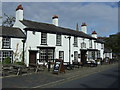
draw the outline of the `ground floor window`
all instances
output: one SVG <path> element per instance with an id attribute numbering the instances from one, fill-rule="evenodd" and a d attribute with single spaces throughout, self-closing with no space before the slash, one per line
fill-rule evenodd
<path id="1" fill-rule="evenodd" d="M 63 60 L 64 62 L 64 51 L 59 51 L 59 59 Z"/>
<path id="2" fill-rule="evenodd" d="M 94 59 L 95 61 L 96 56 L 95 51 L 88 51 L 88 59 Z"/>
<path id="3" fill-rule="evenodd" d="M 97 52 L 97 57 L 100 58 L 100 51 Z"/>
<path id="4" fill-rule="evenodd" d="M 76 51 L 74 51 L 74 61 L 78 61 L 78 52 Z"/>
<path id="5" fill-rule="evenodd" d="M 0 51 L 0 62 L 3 62 L 8 56 L 10 59 L 12 63 L 13 57 L 13 51 Z"/>
<path id="6" fill-rule="evenodd" d="M 40 56 L 40 62 L 45 62 L 43 61 L 48 62 L 49 61 L 54 62 L 54 49 L 40 49 L 40 54 L 39 52 Z"/>

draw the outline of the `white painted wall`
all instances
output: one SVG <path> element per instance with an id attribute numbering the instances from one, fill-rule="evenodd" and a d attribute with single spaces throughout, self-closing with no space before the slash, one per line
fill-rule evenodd
<path id="1" fill-rule="evenodd" d="M 16 11 L 16 21 L 23 20 L 23 10 L 20 9 Z"/>
<path id="2" fill-rule="evenodd" d="M 11 39 L 11 48 L 13 51 L 13 61 L 17 61 L 17 62 L 22 60 L 22 58 L 23 52 L 22 54 L 23 50 L 23 45 L 22 40 L 24 39 L 12 38 Z"/>
<path id="3" fill-rule="evenodd" d="M 87 34 L 87 26 L 81 26 L 81 31 Z"/>
<path id="4" fill-rule="evenodd" d="M 2 37 L 0 37 L 0 51 L 2 48 Z"/>
<path id="5" fill-rule="evenodd" d="M 97 38 L 97 34 L 92 34 L 92 37 Z"/>
<path id="6" fill-rule="evenodd" d="M 52 20 L 53 25 L 58 26 L 58 18 L 55 18 L 53 19 Z"/>

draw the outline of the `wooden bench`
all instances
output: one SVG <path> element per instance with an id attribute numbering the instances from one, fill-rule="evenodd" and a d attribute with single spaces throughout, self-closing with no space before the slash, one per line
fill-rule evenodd
<path id="1" fill-rule="evenodd" d="M 8 64 L 7 64 L 2 66 L 3 74 L 7 74 L 14 73 L 17 75 L 21 75 L 23 71 L 26 72 L 28 71 L 24 69 L 26 69 L 26 67 L 22 65 Z"/>
<path id="2" fill-rule="evenodd" d="M 29 66 L 29 70 L 32 69 L 36 72 L 40 71 L 44 71 L 44 70 L 46 66 L 43 65 L 45 64 L 38 64 L 30 63 Z"/>

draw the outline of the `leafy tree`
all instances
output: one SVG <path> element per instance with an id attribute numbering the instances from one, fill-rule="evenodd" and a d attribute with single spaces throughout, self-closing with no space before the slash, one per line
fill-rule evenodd
<path id="1" fill-rule="evenodd" d="M 12 27 L 15 21 L 15 17 L 8 15 L 4 13 L 4 16 L 5 20 L 3 20 L 2 25 L 3 26 L 5 26 Z M 1 18 L 3 18 L 2 16 Z"/>
<path id="2" fill-rule="evenodd" d="M 110 35 L 110 37 L 105 39 L 105 47 L 111 49 L 112 49 L 113 53 L 120 53 L 120 33 L 116 33 L 118 34 Z"/>

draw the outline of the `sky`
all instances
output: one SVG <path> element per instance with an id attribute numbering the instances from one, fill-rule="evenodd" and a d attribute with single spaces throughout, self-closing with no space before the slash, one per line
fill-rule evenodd
<path id="1" fill-rule="evenodd" d="M 82 22 L 85 22 L 87 25 L 87 33 L 90 34 L 95 30 L 98 34 L 98 36 L 108 36 L 112 34 L 114 34 L 118 32 L 118 3 L 116 2 L 2 2 L 2 13 L 6 13 L 8 15 L 15 16 L 15 11 L 16 7 L 21 3 L 24 9 L 24 19 L 30 20 L 38 22 L 42 22 L 52 24 L 52 16 L 54 15 L 58 15 L 59 17 L 59 26 L 61 27 L 70 28 L 75 30 L 76 29 L 76 25 L 78 22 L 79 28 L 80 31 Z"/>

